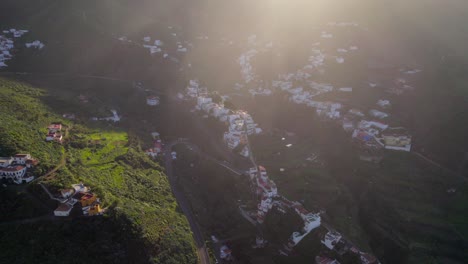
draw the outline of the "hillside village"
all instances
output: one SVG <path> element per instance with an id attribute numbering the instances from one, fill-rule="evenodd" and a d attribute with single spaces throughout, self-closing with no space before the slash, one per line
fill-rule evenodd
<path id="1" fill-rule="evenodd" d="M 14 54 L 18 48 L 18 46 L 15 47 L 15 42 L 19 42 L 19 39 L 25 34 L 30 31 L 22 29 L 19 30 L 12 28 L 10 29 L 1 31 L 0 36 L 0 69 L 5 68 L 8 66 L 6 62 L 10 60 L 14 57 Z M 45 44 L 38 40 L 36 40 L 30 43 L 25 43 L 25 48 L 32 48 L 40 50 L 44 48 Z"/>
<path id="2" fill-rule="evenodd" d="M 180 94 L 179 98 L 196 99 L 196 104 L 195 108 L 196 110 L 205 112 L 206 117 L 211 116 L 224 123 L 228 126 L 228 130 L 224 134 L 223 139 L 227 147 L 232 150 L 236 150 L 241 155 L 247 158 L 250 154 L 250 149 L 247 142 L 248 141 L 247 136 L 261 133 L 262 131 L 254 121 L 251 115 L 245 111 L 239 110 L 233 110 L 226 108 L 223 103 L 220 104 L 214 103 L 212 98 L 208 97 L 207 88 L 202 87 L 201 88 L 197 80 L 190 80 L 185 96 Z"/>
<path id="3" fill-rule="evenodd" d="M 279 74 L 274 80 L 265 80 L 256 72 L 255 61 L 262 54 L 271 53 L 278 57 L 282 55 L 275 49 L 282 44 L 271 41 L 263 41 L 256 35 L 248 36 L 246 45 L 239 44 L 244 50 L 235 60 L 240 68 L 240 80 L 229 89 L 244 96 L 255 97 L 284 95 L 291 104 L 307 106 L 322 122 L 331 123 L 346 132 L 350 140 L 359 152 L 359 158 L 364 161 L 380 162 L 385 151 L 412 152 L 412 132 L 398 124 L 398 120 L 392 120 L 394 107 L 390 98 L 402 96 L 416 88 L 411 78 L 423 70 L 411 67 L 402 67 L 389 83 L 375 79 L 363 82 L 367 88 L 380 89 L 385 93 L 371 105 L 359 105 L 343 100 L 321 99 L 325 96 L 337 93 L 341 95 L 351 95 L 362 87 L 338 85 L 316 80 L 327 72 L 329 66 L 346 65 L 348 57 L 363 50 L 357 43 L 345 43 L 336 49 L 326 50 L 326 41 L 337 38 L 336 28 L 348 28 L 352 30 L 364 30 L 357 22 L 330 22 L 325 25 L 317 37 L 319 41 L 310 46 L 310 54 L 305 65 L 292 72 Z M 254 225 L 262 225 L 267 214 L 275 207 L 280 213 L 292 208 L 304 222 L 300 232 L 294 232 L 277 253 L 287 256 L 302 239 L 314 230 L 325 228 L 326 232 L 321 242 L 326 249 L 323 255 L 316 256 L 315 262 L 322 264 L 339 264 L 338 260 L 329 257 L 326 253 L 332 251 L 342 255 L 346 253 L 356 254 L 363 264 L 379 263 L 376 257 L 361 250 L 337 231 L 328 226 L 324 227 L 320 214 L 310 212 L 299 202 L 289 200 L 279 194 L 276 184 L 268 177 L 265 167 L 256 165 L 248 171 L 248 175 L 256 201 L 256 208 L 240 207 L 242 215 Z M 178 99 L 187 101 L 205 118 L 210 117 L 225 125 L 225 132 L 220 137 L 228 149 L 246 158 L 253 159 L 253 154 L 249 142 L 249 136 L 260 135 L 264 132 L 254 120 L 255 114 L 244 110 L 227 108 L 224 103 L 229 97 L 228 91 L 223 91 L 220 102 L 216 102 L 211 90 L 200 83 L 204 82 L 191 76 L 186 87 L 177 94 Z M 147 50 L 150 56 L 161 58 L 180 66 L 180 71 L 189 73 L 196 66 L 181 59 L 198 44 L 185 39 L 174 30 L 173 35 L 176 45 L 171 47 L 166 42 L 151 36 L 144 36 L 136 42 L 124 36 L 117 38 L 124 44 L 135 44 Z M 68 189 L 64 189 L 52 194 L 43 186 L 53 200 L 59 201 L 59 205 L 54 212 L 54 216 L 70 216 L 73 208 L 81 207 L 83 215 L 101 215 L 105 210 L 100 207 L 100 199 L 83 184 L 74 184 Z M 0 176 L 19 184 L 32 181 L 35 176 L 28 176 L 27 170 L 38 163 L 28 154 L 19 154 L 13 157 L 0 158 Z M 13 59 L 16 39 L 27 33 L 28 30 L 4 30 L 0 38 L 0 68 L 7 67 L 6 61 Z M 164 146 L 158 132 L 153 132 L 152 137 L 152 145 L 144 152 L 154 160 L 164 154 Z M 61 124 L 52 123 L 47 128 L 46 141 L 62 143 L 64 130 Z M 92 117 L 91 121 L 103 121 L 120 122 L 122 117 L 114 109 L 111 116 L 105 117 Z M 146 104 L 155 110 L 162 101 L 157 95 L 151 94 L 146 97 Z M 220 251 L 223 259 L 230 260 L 232 251 L 224 244 Z M 255 248 L 263 248 L 269 242 L 257 234 Z M 45 45 L 37 40 L 24 45 L 28 48 L 42 49 Z M 80 103 L 86 104 L 89 100 L 87 96 L 79 95 Z M 233 41 L 224 39 L 218 42 L 233 46 Z M 73 120 L 76 115 L 67 113 L 62 117 Z M 212 40 L 207 36 L 198 36 L 198 40 L 203 41 Z M 172 151 L 172 158 L 177 160 L 177 153 Z"/>
<path id="4" fill-rule="evenodd" d="M 107 210 L 101 208 L 101 202 L 97 195 L 91 192 L 90 188 L 81 183 L 78 184 L 72 184 L 70 188 L 64 189 L 60 189 L 56 194 L 52 194 L 44 184 L 40 184 L 44 191 L 49 195 L 50 199 L 55 200 L 59 202 L 59 206 L 54 210 L 54 216 L 59 217 L 66 217 L 70 216 L 71 212 L 77 203 L 81 209 L 81 213 L 75 214 L 76 215 L 92 216 L 101 215 Z"/>

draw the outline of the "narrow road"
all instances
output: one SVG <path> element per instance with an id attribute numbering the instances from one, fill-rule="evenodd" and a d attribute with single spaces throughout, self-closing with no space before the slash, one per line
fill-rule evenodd
<path id="1" fill-rule="evenodd" d="M 210 259 L 204 239 L 199 227 L 193 214 L 191 210 L 190 205 L 186 197 L 177 184 L 173 174 L 172 159 L 171 150 L 174 145 L 181 143 L 181 142 L 176 141 L 170 143 L 165 146 L 165 162 L 166 174 L 168 177 L 171 188 L 176 199 L 179 205 L 186 217 L 190 225 L 197 248 L 197 252 L 200 263 L 205 264 L 210 264 Z"/>
<path id="2" fill-rule="evenodd" d="M 411 153 L 416 156 L 429 163 L 436 167 L 437 167 L 455 177 L 460 180 L 464 182 L 467 182 L 468 180 L 460 174 L 448 168 L 447 168 L 433 160 L 430 159 L 424 155 L 418 152 L 414 152 L 412 151 Z"/>

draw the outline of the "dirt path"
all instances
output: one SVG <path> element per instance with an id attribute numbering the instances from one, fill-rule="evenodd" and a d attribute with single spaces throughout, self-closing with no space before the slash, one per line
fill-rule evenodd
<path id="1" fill-rule="evenodd" d="M 45 178 L 45 179 L 54 173 L 58 170 L 65 166 L 66 162 L 66 151 L 64 148 L 59 162 L 53 169 L 49 171 L 41 177 L 37 177 L 37 178 L 33 180 L 35 181 L 40 178 Z M 69 133 L 69 129 L 71 129 L 71 126 L 67 128 L 66 127 L 65 132 L 64 139 L 68 138 Z"/>

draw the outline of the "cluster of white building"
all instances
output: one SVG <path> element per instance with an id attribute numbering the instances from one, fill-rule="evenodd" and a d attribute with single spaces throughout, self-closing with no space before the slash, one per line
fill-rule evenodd
<path id="1" fill-rule="evenodd" d="M 401 128 L 392 128 L 386 123 L 381 120 L 387 118 L 390 114 L 377 110 L 373 109 L 369 111 L 369 116 L 367 116 L 361 111 L 357 109 L 350 109 L 347 114 L 345 114 L 342 120 L 342 126 L 344 130 L 351 133 L 353 139 L 363 147 L 369 149 L 382 149 L 382 148 L 409 152 L 411 149 L 411 137 L 405 129 Z M 391 105 L 389 101 L 381 99 L 377 101 L 377 105 L 383 108 L 387 108 Z"/>
<path id="2" fill-rule="evenodd" d="M 160 138 L 160 134 L 157 132 L 156 132 L 151 133 L 151 134 L 153 138 L 153 146 L 145 151 L 146 154 L 151 157 L 154 158 L 158 157 L 163 151 L 163 146 L 162 142 Z"/>
<path id="3" fill-rule="evenodd" d="M 253 67 L 251 64 L 251 59 L 259 52 L 255 49 L 251 49 L 246 52 L 242 54 L 241 55 L 238 60 L 239 63 L 241 68 L 241 76 L 245 83 L 249 83 L 254 80 L 255 80 L 255 72 L 253 71 Z"/>
<path id="4" fill-rule="evenodd" d="M 320 116 L 326 117 L 333 120 L 339 119 L 341 115 L 340 111 L 343 107 L 341 103 L 333 102 L 326 102 L 313 100 L 316 96 L 334 91 L 334 88 L 331 84 L 319 83 L 309 80 L 310 75 L 300 70 L 298 72 L 289 74 L 281 75 L 279 80 L 272 82 L 272 86 L 289 94 L 289 100 L 294 103 L 298 104 L 302 104 L 316 109 L 316 113 Z M 298 81 L 304 83 L 304 85 L 296 87 L 292 84 Z M 348 91 L 353 88 L 348 87 L 343 91 Z"/>
<path id="5" fill-rule="evenodd" d="M 0 68 L 5 67 L 7 67 L 6 61 L 12 59 L 12 51 L 14 47 L 14 38 L 18 38 L 22 36 L 29 31 L 27 30 L 22 30 L 11 29 L 7 30 L 3 30 L 1 35 L 0 33 Z"/>
<path id="6" fill-rule="evenodd" d="M 247 136 L 261 133 L 262 131 L 254 121 L 251 115 L 244 111 L 240 110 L 232 110 L 224 107 L 224 103 L 215 103 L 211 97 L 208 97 L 207 88 L 201 87 L 196 80 L 190 80 L 186 93 L 188 98 L 196 98 L 197 101 L 195 109 L 206 113 L 206 115 L 211 116 L 218 120 L 227 124 L 229 129 L 224 133 L 223 140 L 230 149 L 235 149 L 242 146 L 239 153 L 245 157 L 249 157 L 250 153 L 250 150 L 247 143 Z"/>
<path id="7" fill-rule="evenodd" d="M 18 30 L 13 28 L 8 30 L 3 30 L 0 36 L 0 68 L 7 67 L 6 61 L 7 61 L 13 58 L 12 52 L 14 48 L 15 39 L 22 37 L 22 36 L 30 31 L 26 30 Z M 27 48 L 31 48 L 42 49 L 45 45 L 41 42 L 39 40 L 35 40 L 35 41 L 25 44 Z"/>
<path id="8" fill-rule="evenodd" d="M 45 47 L 45 44 L 38 40 L 35 40 L 35 41 L 28 43 L 25 44 L 27 48 L 32 48 L 41 49 Z"/>
<path id="9" fill-rule="evenodd" d="M 118 114 L 116 110 L 111 110 L 112 114 L 112 116 L 100 118 L 95 117 L 91 118 L 91 120 L 96 121 L 100 120 L 103 121 L 108 121 L 119 122 L 121 118 Z"/>
<path id="10" fill-rule="evenodd" d="M 4 63 L 12 58 L 11 50 L 14 48 L 14 44 L 13 40 L 6 37 L 2 35 L 0 35 L 0 68 L 5 67 L 7 67 L 7 65 L 8 64 Z"/>
<path id="11" fill-rule="evenodd" d="M 34 176 L 27 174 L 27 169 L 37 165 L 38 161 L 36 159 L 32 158 L 30 154 L 17 154 L 12 157 L 0 157 L 0 179 L 12 180 L 14 183 L 18 184 L 27 183 L 33 180 Z"/>
<path id="12" fill-rule="evenodd" d="M 309 233 L 316 228 L 320 226 L 321 222 L 320 214 L 307 211 L 299 202 L 294 202 L 290 201 L 284 197 L 279 196 L 276 184 L 269 178 L 265 168 L 261 166 L 250 168 L 249 173 L 250 179 L 255 187 L 255 192 L 258 198 L 259 202 L 257 205 L 256 220 L 259 224 L 263 223 L 268 212 L 274 207 L 275 207 L 281 212 L 285 213 L 287 208 L 292 208 L 300 216 L 303 221 L 304 225 L 300 232 L 294 232 L 291 236 L 281 253 L 287 255 L 292 249 L 296 245 Z M 257 246 L 266 242 L 262 240 L 257 242 Z"/>
<path id="13" fill-rule="evenodd" d="M 249 172 L 251 180 L 256 187 L 256 194 L 259 198 L 259 202 L 257 206 L 257 217 L 256 219 L 258 223 L 263 224 L 266 215 L 273 206 L 273 198 L 278 196 L 278 192 L 276 184 L 268 177 L 266 170 L 263 166 L 258 166 L 258 168 L 251 168 Z"/>
<path id="14" fill-rule="evenodd" d="M 362 251 L 348 241 L 338 232 L 334 230 L 329 230 L 325 235 L 321 241 L 321 242 L 327 249 L 336 251 L 338 254 L 343 255 L 347 253 L 358 256 L 361 264 L 378 264 L 380 263 L 376 257 L 368 253 Z M 326 263 L 328 262 L 323 262 Z"/>
<path id="15" fill-rule="evenodd" d="M 48 142 L 53 141 L 61 143 L 63 138 L 62 131 L 62 124 L 58 123 L 51 123 L 47 128 L 48 132 L 46 135 L 46 141 Z"/>

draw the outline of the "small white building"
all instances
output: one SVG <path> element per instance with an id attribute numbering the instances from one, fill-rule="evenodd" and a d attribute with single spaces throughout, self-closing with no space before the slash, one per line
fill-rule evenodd
<path id="1" fill-rule="evenodd" d="M 369 115 L 376 118 L 383 119 L 388 117 L 389 115 L 387 113 L 383 112 L 373 109 L 369 111 Z"/>
<path id="2" fill-rule="evenodd" d="M 323 240 L 321 240 L 321 243 L 325 245 L 328 249 L 333 250 L 333 249 L 337 243 L 341 240 L 342 236 L 342 235 L 335 231 L 329 231 L 325 236 Z"/>
<path id="3" fill-rule="evenodd" d="M 226 245 L 222 245 L 224 246 L 221 246 L 220 251 L 220 255 L 221 259 L 229 260 L 232 259 L 232 252 Z"/>
<path id="4" fill-rule="evenodd" d="M 383 108 L 387 108 L 391 106 L 391 104 L 389 100 L 380 99 L 376 104 L 381 107 Z"/>
<path id="5" fill-rule="evenodd" d="M 69 203 L 61 203 L 54 211 L 54 215 L 60 217 L 64 217 L 69 216 L 71 211 L 73 208 L 73 206 L 68 204 Z"/>
<path id="6" fill-rule="evenodd" d="M 157 96 L 148 96 L 146 102 L 147 100 L 147 105 L 154 106 L 155 106 L 159 105 L 160 101 L 160 98 Z"/>
<path id="7" fill-rule="evenodd" d="M 71 188 L 67 189 L 61 189 L 60 192 L 62 197 L 64 198 L 68 198 L 72 196 L 75 192 L 75 189 Z"/>

